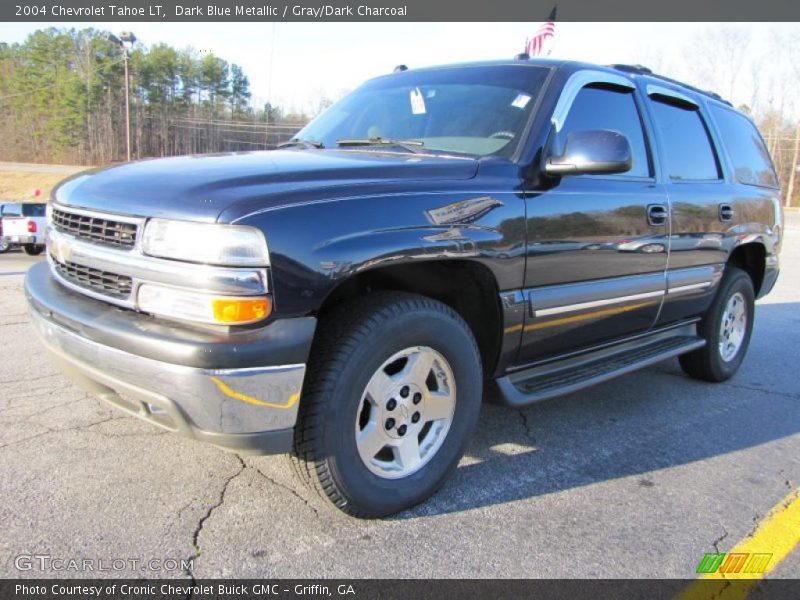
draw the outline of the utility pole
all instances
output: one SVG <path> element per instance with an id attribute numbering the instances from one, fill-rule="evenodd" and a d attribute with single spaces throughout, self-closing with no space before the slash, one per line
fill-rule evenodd
<path id="1" fill-rule="evenodd" d="M 130 134 L 130 116 L 129 93 L 128 53 L 127 48 L 123 47 L 122 46 L 124 68 L 125 88 L 125 99 L 126 121 L 126 139 L 127 161 L 131 161 Z"/>
<path id="2" fill-rule="evenodd" d="M 795 132 L 795 136 L 793 154 L 791 165 L 789 180 L 785 201 L 785 206 L 791 206 L 798 166 L 798 159 L 800 155 L 800 121 L 798 121 Z"/>
<path id="3" fill-rule="evenodd" d="M 112 34 L 109 39 L 120 46 L 123 56 L 125 87 L 126 134 L 126 145 L 127 161 L 131 161 L 130 124 L 130 104 L 129 81 L 129 69 L 128 65 L 129 55 L 129 49 L 132 48 L 137 38 L 132 32 L 123 31 L 118 38 Z"/>

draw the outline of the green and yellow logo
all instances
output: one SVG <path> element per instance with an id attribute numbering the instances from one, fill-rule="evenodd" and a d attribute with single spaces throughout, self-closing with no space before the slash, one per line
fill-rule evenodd
<path id="1" fill-rule="evenodd" d="M 714 573 L 733 574 L 731 573 L 758 574 L 764 573 L 774 554 L 768 553 L 707 553 L 701 561 L 695 572 L 705 574 Z"/>

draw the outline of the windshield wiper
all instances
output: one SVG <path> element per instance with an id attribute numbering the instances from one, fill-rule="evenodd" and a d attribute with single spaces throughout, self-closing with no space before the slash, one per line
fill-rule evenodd
<path id="1" fill-rule="evenodd" d="M 354 139 L 342 139 L 337 141 L 337 145 L 342 146 L 393 146 L 402 148 L 411 152 L 418 152 L 418 147 L 424 146 L 423 140 L 415 140 L 411 139 L 407 140 L 394 139 L 378 137 L 372 138 Z"/>
<path id="2" fill-rule="evenodd" d="M 295 138 L 277 145 L 277 148 L 283 148 L 288 147 L 299 146 L 308 149 L 323 149 L 324 145 L 320 142 L 309 140 Z"/>

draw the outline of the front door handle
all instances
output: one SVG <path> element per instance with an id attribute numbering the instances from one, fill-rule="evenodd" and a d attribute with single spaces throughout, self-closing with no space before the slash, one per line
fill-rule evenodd
<path id="1" fill-rule="evenodd" d="M 730 204 L 723 203 L 719 205 L 718 214 L 720 221 L 724 222 L 728 222 L 732 221 L 734 216 L 735 212 L 733 208 Z"/>
<path id="2" fill-rule="evenodd" d="M 649 224 L 654 227 L 663 226 L 667 223 L 668 217 L 668 211 L 666 206 L 659 204 L 647 205 L 647 219 Z"/>

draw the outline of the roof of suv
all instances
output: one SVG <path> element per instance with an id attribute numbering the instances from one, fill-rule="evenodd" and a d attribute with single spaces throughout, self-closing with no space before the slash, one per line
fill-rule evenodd
<path id="1" fill-rule="evenodd" d="M 482 61 L 425 67 L 416 70 L 455 68 L 468 67 L 513 66 L 540 66 L 552 68 L 564 68 L 575 71 L 585 69 L 602 70 L 622 75 L 630 79 L 637 77 L 645 77 L 661 83 L 665 83 L 676 87 L 691 94 L 698 94 L 710 99 L 720 102 L 728 106 L 733 105 L 714 92 L 701 89 L 677 80 L 655 73 L 650 69 L 641 65 L 629 65 L 623 64 L 601 65 L 577 61 L 543 58 L 526 58 L 522 54 L 521 57 L 501 60 Z"/>

